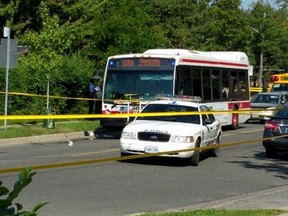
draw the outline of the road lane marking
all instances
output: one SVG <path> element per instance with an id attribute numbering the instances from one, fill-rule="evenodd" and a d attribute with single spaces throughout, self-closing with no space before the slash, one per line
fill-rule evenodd
<path id="1" fill-rule="evenodd" d="M 98 154 L 112 152 L 119 151 L 119 148 L 115 149 L 104 151 L 100 151 L 90 152 L 82 153 L 74 154 L 72 155 L 73 157 L 76 156 L 74 157 L 78 156 L 82 156 L 89 155 Z"/>

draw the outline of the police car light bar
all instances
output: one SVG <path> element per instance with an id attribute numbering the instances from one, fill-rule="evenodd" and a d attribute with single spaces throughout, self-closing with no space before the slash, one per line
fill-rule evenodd
<path id="1" fill-rule="evenodd" d="M 157 100 L 179 100 L 184 101 L 197 102 L 201 102 L 202 100 L 200 96 L 193 96 L 181 95 L 177 95 L 161 94 L 157 94 L 156 96 Z"/>

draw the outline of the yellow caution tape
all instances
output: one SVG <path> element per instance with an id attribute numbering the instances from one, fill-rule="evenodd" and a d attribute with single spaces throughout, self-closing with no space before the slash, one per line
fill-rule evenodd
<path id="1" fill-rule="evenodd" d="M 214 115 L 221 114 L 233 113 L 236 114 L 246 114 L 250 115 L 251 113 L 256 112 L 263 111 L 260 109 L 253 109 L 251 110 L 232 110 L 220 111 L 198 112 L 166 112 L 158 113 L 160 112 L 154 113 L 133 113 L 105 114 L 77 114 L 55 115 L 50 114 L 46 115 L 14 115 L 0 116 L 0 120 L 16 120 L 16 119 L 20 120 L 42 119 L 75 119 L 96 118 L 119 118 L 134 117 L 138 117 L 159 116 L 184 115 L 189 115 L 210 114 L 216 114 Z M 277 109 L 270 109 L 273 110 L 279 110 Z"/>
<path id="2" fill-rule="evenodd" d="M 53 115 L 16 115 L 0 116 L 0 120 L 8 120 L 25 119 L 29 120 L 34 119 L 70 119 L 93 118 L 122 118 L 142 116 L 159 116 L 182 115 L 187 115 L 210 114 L 226 114 L 228 113 L 249 115 L 254 112 L 264 111 L 264 109 L 247 109 L 243 110 L 226 110 L 218 111 L 214 110 L 209 112 L 178 112 L 156 113 L 141 113 L 143 114 L 135 113 L 103 114 L 85 114 Z M 84 100 L 100 100 L 102 99 L 84 98 L 63 97 L 59 96 L 49 96 L 50 98 L 61 99 Z M 110 100 L 119 104 L 126 104 L 130 103 L 133 104 L 140 103 L 140 101 L 135 99 L 129 100 Z M 42 97 L 46 99 L 47 95 L 41 95 L 25 93 L 9 92 L 9 94 L 14 95 Z M 270 111 L 275 110 L 280 110 L 278 109 L 270 109 Z M 263 89 L 258 87 L 254 89 Z M 6 93 L 1 91 L 0 91 L 0 93 Z"/>

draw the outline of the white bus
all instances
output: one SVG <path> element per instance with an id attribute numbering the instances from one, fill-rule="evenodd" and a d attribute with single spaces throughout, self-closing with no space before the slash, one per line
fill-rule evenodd
<path id="1" fill-rule="evenodd" d="M 109 57 L 107 63 L 104 76 L 102 100 L 102 114 L 129 113 L 138 113 L 148 101 L 156 100 L 156 96 L 160 94 L 171 95 L 200 96 L 203 102 L 207 104 L 212 110 L 219 111 L 246 110 L 250 109 L 249 78 L 249 63 L 247 55 L 242 52 L 208 52 L 180 49 L 150 49 L 143 53 L 118 55 Z M 250 115 L 231 113 L 215 115 L 221 122 L 223 126 L 230 125 L 234 129 L 238 128 L 240 123 L 244 123 Z M 123 127 L 133 119 L 129 117 L 121 118 L 100 118 L 100 125 L 105 128 L 118 127 Z"/>

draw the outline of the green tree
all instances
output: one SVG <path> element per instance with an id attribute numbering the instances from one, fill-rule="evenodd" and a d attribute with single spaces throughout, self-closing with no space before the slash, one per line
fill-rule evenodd
<path id="1" fill-rule="evenodd" d="M 86 61 L 85 68 L 84 66 L 78 75 L 73 77 L 74 81 L 70 82 L 71 76 L 70 75 L 80 71 L 67 66 L 67 62 L 70 57 L 67 55 L 75 38 L 73 34 L 70 34 L 69 26 L 60 24 L 59 16 L 55 14 L 51 16 L 51 13 L 48 6 L 42 1 L 38 13 L 38 23 L 42 23 L 38 31 L 32 30 L 27 30 L 23 36 L 19 40 L 20 43 L 27 46 L 29 50 L 28 55 L 19 57 L 18 66 L 14 73 L 12 73 L 10 80 L 10 90 L 12 91 L 32 93 L 46 96 L 48 80 L 50 85 L 50 95 L 76 97 L 80 95 L 66 95 L 65 89 L 71 86 L 69 85 L 75 83 L 82 84 L 82 88 L 77 90 L 79 92 L 83 92 L 85 87 L 83 77 L 87 78 L 86 82 L 88 82 L 87 74 L 90 74 L 94 67 Z M 35 97 L 23 98 L 22 100 L 18 97 L 13 97 L 13 100 L 9 100 L 9 110 L 15 114 L 41 114 L 46 113 L 46 100 L 43 98 Z M 51 104 L 53 108 L 54 112 L 61 113 L 67 112 L 67 108 L 72 106 L 65 103 L 68 101 L 62 100 L 51 100 Z M 67 67 L 65 70 L 66 74 L 63 74 L 63 66 L 64 62 Z M 73 57 L 72 55 L 71 60 L 73 66 Z M 67 70 L 71 68 L 72 72 Z M 24 99 L 28 100 L 28 104 Z M 70 91 L 75 93 L 77 91 Z"/>
<path id="2" fill-rule="evenodd" d="M 39 31 L 28 30 L 19 40 L 20 43 L 27 46 L 29 50 L 29 54 L 18 59 L 21 70 L 21 74 L 22 82 L 26 83 L 26 88 L 21 91 L 38 94 L 45 95 L 47 91 L 47 86 L 48 80 L 51 85 L 50 90 L 52 95 L 59 95 L 59 88 L 57 84 L 59 77 L 59 70 L 62 65 L 63 59 L 63 55 L 70 46 L 72 42 L 73 38 L 65 28 L 59 24 L 59 17 L 56 15 L 50 16 L 49 9 L 46 4 L 42 1 L 38 13 L 38 19 L 41 24 L 41 27 Z M 42 99 L 31 98 L 31 102 L 33 102 L 34 106 L 28 110 L 33 113 L 43 113 L 46 101 Z M 17 79 L 12 79 L 16 82 L 17 82 Z"/>
<path id="3" fill-rule="evenodd" d="M 83 47 L 83 50 L 87 56 L 92 59 L 100 62 L 100 65 L 105 65 L 108 56 L 122 53 L 141 52 L 149 48 L 164 46 L 168 41 L 159 29 L 154 27 L 151 17 L 143 10 L 143 6 L 141 2 L 136 0 L 110 0 L 108 4 L 107 1 L 103 1 L 103 3 L 98 5 L 88 5 L 92 7 L 85 10 L 85 16 L 89 18 L 89 29 L 91 33 L 89 43 Z"/>
<path id="4" fill-rule="evenodd" d="M 165 35 L 165 36 L 170 42 L 166 44 L 163 44 L 162 48 L 183 48 L 190 49 L 197 48 L 196 43 L 193 43 L 193 38 L 195 37 L 193 29 L 194 29 L 197 23 L 197 19 L 196 18 L 199 13 L 197 3 L 197 1 L 193 0 L 169 0 L 163 1 L 153 0 L 151 1 L 146 1 L 146 4 L 149 5 L 146 10 L 148 11 L 149 15 L 153 17 L 154 21 L 154 25 L 158 26 Z"/>
<path id="5" fill-rule="evenodd" d="M 287 16 L 287 9 L 282 8 L 278 9 L 273 7 L 268 3 L 262 3 L 262 1 L 258 1 L 251 10 L 248 17 L 252 33 L 253 31 L 253 37 L 252 48 L 256 58 L 256 69 L 259 70 L 260 61 L 260 57 L 261 51 L 263 54 L 263 65 L 264 73 L 265 77 L 269 77 L 270 73 L 264 71 L 270 69 L 273 73 L 273 69 L 287 69 L 288 63 L 287 58 L 288 53 L 288 49 L 286 45 L 288 41 Z"/>
<path id="6" fill-rule="evenodd" d="M 170 39 L 171 46 L 177 48 L 181 48 L 203 50 L 216 50 L 223 51 L 228 50 L 250 52 L 250 39 L 252 34 L 249 30 L 249 26 L 247 20 L 245 19 L 244 12 L 240 10 L 240 0 L 220 0 L 216 1 L 202 0 L 198 1 L 188 0 L 180 0 L 159 1 L 155 0 L 150 2 L 150 10 L 148 10 L 154 17 L 157 23 L 165 33 L 166 37 Z"/>
<path id="7" fill-rule="evenodd" d="M 30 29 L 32 29 L 37 30 L 39 25 L 37 18 L 37 15 L 38 9 L 40 5 L 41 0 L 8 0 L 6 1 L 0 1 L 0 26 L 7 26 L 11 27 L 11 37 L 13 38 L 17 38 L 21 37 L 24 32 Z M 1 36 L 2 34 L 3 36 L 2 31 L 4 29 L 0 29 Z"/>
<path id="8" fill-rule="evenodd" d="M 205 22 L 201 21 L 201 26 L 198 27 L 199 34 L 197 38 L 199 42 L 199 46 L 206 50 L 216 50 L 223 51 L 227 50 L 234 51 L 242 51 L 248 53 L 250 52 L 250 43 L 251 33 L 249 30 L 249 25 L 244 15 L 243 11 L 240 10 L 240 0 L 219 0 L 214 2 L 214 4 L 202 13 L 201 19 L 206 21 Z"/>

